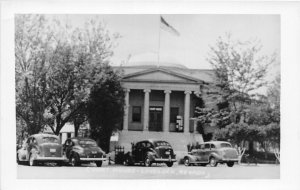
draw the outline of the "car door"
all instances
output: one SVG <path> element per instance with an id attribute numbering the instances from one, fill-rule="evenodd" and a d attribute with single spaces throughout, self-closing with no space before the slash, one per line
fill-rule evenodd
<path id="1" fill-rule="evenodd" d="M 205 144 L 204 145 L 203 156 L 201 160 L 201 161 L 206 162 L 210 161 L 209 160 L 210 150 L 210 145 L 211 144 L 207 143 Z"/>
<path id="2" fill-rule="evenodd" d="M 204 144 L 201 144 L 198 150 L 197 151 L 197 161 L 202 162 L 206 162 L 205 157 L 205 149 Z"/>
<path id="3" fill-rule="evenodd" d="M 70 156 L 73 145 L 72 141 L 69 139 L 67 139 L 64 145 L 64 151 L 67 158 L 70 158 Z"/>
<path id="4" fill-rule="evenodd" d="M 140 142 L 140 145 L 138 149 L 138 154 L 137 152 L 138 156 L 138 161 L 140 162 L 144 161 L 144 157 L 146 146 L 146 142 L 142 142 L 141 144 Z"/>
<path id="5" fill-rule="evenodd" d="M 141 143 L 136 143 L 134 146 L 133 150 L 132 151 L 132 155 L 134 162 L 139 162 L 139 154 Z"/>

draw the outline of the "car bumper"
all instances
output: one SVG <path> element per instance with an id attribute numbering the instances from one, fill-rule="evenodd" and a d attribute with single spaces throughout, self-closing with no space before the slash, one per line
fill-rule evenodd
<path id="1" fill-rule="evenodd" d="M 168 158 L 154 158 L 154 162 L 176 162 L 177 160 L 173 158 L 174 159 Z"/>
<path id="2" fill-rule="evenodd" d="M 41 161 L 67 161 L 67 158 L 65 157 L 38 157 L 34 160 Z"/>
<path id="3" fill-rule="evenodd" d="M 91 162 L 96 161 L 105 161 L 108 159 L 106 158 L 80 158 L 80 161 L 87 161 Z"/>

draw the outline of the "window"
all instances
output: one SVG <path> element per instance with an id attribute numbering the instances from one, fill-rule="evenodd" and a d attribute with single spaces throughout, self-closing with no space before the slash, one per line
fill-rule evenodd
<path id="1" fill-rule="evenodd" d="M 177 107 L 171 107 L 170 110 L 170 123 L 176 123 L 177 115 L 179 115 L 179 108 Z"/>
<path id="2" fill-rule="evenodd" d="M 210 149 L 210 144 L 205 144 L 205 149 Z"/>
<path id="3" fill-rule="evenodd" d="M 141 107 L 139 106 L 133 106 L 132 111 L 132 121 L 135 122 L 141 122 Z"/>
<path id="4" fill-rule="evenodd" d="M 214 144 L 211 144 L 211 149 L 212 149 L 216 148 Z"/>

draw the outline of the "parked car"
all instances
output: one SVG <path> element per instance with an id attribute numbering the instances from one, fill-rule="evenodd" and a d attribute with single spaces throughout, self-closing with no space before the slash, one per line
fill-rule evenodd
<path id="1" fill-rule="evenodd" d="M 129 152 L 125 154 L 124 163 L 124 165 L 132 165 L 137 163 L 139 164 L 143 164 L 147 167 L 149 167 L 154 163 L 165 163 L 168 167 L 172 167 L 174 162 L 176 162 L 176 156 L 171 146 L 168 142 L 159 140 L 145 140 L 136 143 L 132 143 L 132 150 Z"/>
<path id="2" fill-rule="evenodd" d="M 101 167 L 102 166 L 102 162 L 106 160 L 106 156 L 104 151 L 100 148 L 94 140 L 87 138 L 73 137 L 75 138 L 70 138 L 66 140 L 63 146 L 63 149 L 66 156 L 72 166 L 78 166 L 82 164 L 83 163 L 89 163 L 93 162 L 96 163 L 97 167 Z"/>
<path id="3" fill-rule="evenodd" d="M 45 162 L 55 162 L 61 165 L 63 164 L 66 158 L 63 155 L 62 145 L 60 143 L 59 137 L 55 135 L 49 134 L 36 134 L 29 137 L 17 151 L 17 163 L 19 164 L 24 163 L 28 163 L 28 165 L 32 166 Z"/>
<path id="4" fill-rule="evenodd" d="M 195 165 L 200 165 L 205 166 L 208 164 L 213 167 L 217 166 L 219 162 L 220 163 L 226 163 L 228 167 L 232 167 L 236 161 L 237 163 L 238 161 L 238 152 L 233 148 L 232 147 L 230 143 L 223 141 L 210 141 L 200 145 L 200 147 L 196 149 L 192 149 L 184 158 L 184 163 L 186 166 Z"/>

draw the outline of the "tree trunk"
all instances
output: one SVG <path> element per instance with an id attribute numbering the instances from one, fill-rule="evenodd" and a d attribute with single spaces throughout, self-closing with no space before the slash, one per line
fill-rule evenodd
<path id="1" fill-rule="evenodd" d="M 253 141 L 249 141 L 249 147 L 248 152 L 251 156 L 253 154 L 254 150 L 254 142 Z"/>
<path id="2" fill-rule="evenodd" d="M 74 123 L 74 127 L 75 137 L 79 136 L 78 135 L 78 132 L 80 127 L 80 123 L 75 121 Z"/>

